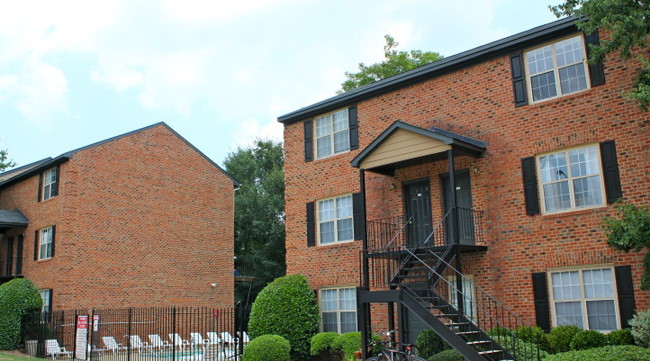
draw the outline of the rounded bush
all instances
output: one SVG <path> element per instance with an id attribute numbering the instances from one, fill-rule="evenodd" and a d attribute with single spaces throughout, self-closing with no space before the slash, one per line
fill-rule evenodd
<path id="1" fill-rule="evenodd" d="M 42 307 L 42 301 L 39 292 L 31 281 L 19 278 L 10 281 L 0 286 L 0 331 L 0 349 L 5 350 L 15 350 L 20 342 L 21 328 L 21 323 L 24 317 L 29 314 L 40 311 Z"/>
<path id="2" fill-rule="evenodd" d="M 339 334 L 335 332 L 324 332 L 316 334 L 312 337 L 311 342 L 310 354 L 314 356 L 324 353 L 331 353 L 337 351 L 333 346 L 335 339 L 339 337 Z"/>
<path id="3" fill-rule="evenodd" d="M 251 340 L 245 348 L 241 361 L 291 361 L 290 352 L 290 345 L 289 341 L 278 335 L 263 335 Z"/>
<path id="4" fill-rule="evenodd" d="M 650 352 L 648 349 L 641 347 L 629 345 L 622 346 L 608 346 L 584 350 L 571 351 L 548 356 L 544 361 L 623 361 L 650 361 Z"/>
<path id="5" fill-rule="evenodd" d="M 582 330 L 580 328 L 574 325 L 566 325 L 557 327 L 551 330 L 547 337 L 548 337 L 549 347 L 549 351 L 552 353 L 566 352 L 571 350 L 571 342 L 576 333 L 580 332 Z"/>
<path id="6" fill-rule="evenodd" d="M 253 338 L 269 334 L 280 335 L 290 342 L 292 361 L 307 360 L 310 356 L 310 346 L 311 338 L 318 332 L 319 322 L 319 312 L 315 296 L 303 275 L 289 275 L 277 279 L 270 283 L 260 292 L 252 306 L 248 328 L 250 336 Z"/>
<path id="7" fill-rule="evenodd" d="M 615 330 L 610 332 L 607 336 L 607 340 L 609 345 L 634 345 L 635 343 L 630 329 L 621 329 L 619 330 Z"/>
<path id="8" fill-rule="evenodd" d="M 448 349 L 440 352 L 428 358 L 428 361 L 465 361 L 465 358 L 456 351 L 452 349 Z"/>
<path id="9" fill-rule="evenodd" d="M 416 346 L 420 356 L 424 358 L 428 358 L 440 352 L 450 348 L 444 340 L 431 329 L 424 329 L 418 336 L 416 340 Z"/>
<path id="10" fill-rule="evenodd" d="M 361 332 L 351 332 L 349 333 L 342 334 L 335 338 L 333 342 L 333 348 L 339 350 L 343 353 L 343 360 L 349 360 L 353 359 L 355 351 L 361 349 Z"/>
<path id="11" fill-rule="evenodd" d="M 650 309 L 644 311 L 636 313 L 633 318 L 628 322 L 631 327 L 631 332 L 637 345 L 646 347 L 650 347 Z"/>
<path id="12" fill-rule="evenodd" d="M 546 334 L 540 327 L 532 326 L 521 326 L 514 330 L 515 336 L 520 340 L 538 345 L 542 350 L 548 350 L 549 346 L 548 339 Z"/>
<path id="13" fill-rule="evenodd" d="M 487 335 L 491 337 L 501 336 L 505 336 L 510 337 L 515 333 L 509 329 L 504 327 L 498 326 L 487 332 Z"/>
<path id="14" fill-rule="evenodd" d="M 603 334 L 597 331 L 593 330 L 584 330 L 575 334 L 571 342 L 570 346 L 572 350 L 582 350 L 594 348 L 602 347 L 607 345 L 607 337 Z"/>
<path id="15" fill-rule="evenodd" d="M 548 356 L 548 352 L 544 350 L 537 344 L 506 336 L 497 336 L 493 339 L 500 345 L 510 352 L 519 361 L 542 361 Z"/>

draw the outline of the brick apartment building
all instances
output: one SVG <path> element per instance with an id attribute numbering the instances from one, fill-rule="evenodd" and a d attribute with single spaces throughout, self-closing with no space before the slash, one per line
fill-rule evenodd
<path id="1" fill-rule="evenodd" d="M 176 306 L 234 307 L 233 254 L 233 222 L 234 188 L 239 184 L 232 177 L 163 122 L 153 125 L 71 151 L 54 158 L 49 158 L 0 174 L 0 281 L 5 282 L 16 277 L 25 277 L 34 282 L 44 300 L 46 309 L 53 310 L 80 308 L 107 308 Z"/>
<path id="2" fill-rule="evenodd" d="M 650 115 L 624 96 L 635 80 L 637 63 L 621 61 L 614 53 L 602 64 L 587 64 L 588 44 L 599 41 L 598 34 L 579 33 L 573 19 L 562 19 L 310 105 L 277 118 L 284 125 L 286 200 L 287 274 L 304 274 L 318 294 L 324 331 L 349 332 L 371 324 L 374 330 L 400 329 L 399 338 L 413 343 L 420 329 L 431 327 L 469 359 L 505 356 L 487 345 L 485 331 L 497 326 L 538 325 L 546 330 L 564 323 L 604 331 L 625 327 L 634 310 L 650 308 L 649 292 L 640 290 L 643 253 L 625 253 L 608 247 L 601 225 L 602 217 L 613 214 L 612 203 L 622 197 L 638 206 L 650 204 Z"/>

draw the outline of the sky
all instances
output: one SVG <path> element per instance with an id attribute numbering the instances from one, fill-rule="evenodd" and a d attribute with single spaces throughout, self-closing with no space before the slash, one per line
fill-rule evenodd
<path id="1" fill-rule="evenodd" d="M 426 0 L 115 0 L 108 1 L 76 0 L 20 1 L 0 0 L 0 149 L 8 150 L 10 158 L 20 166 L 162 121 L 166 123 L 215 162 L 222 165 L 228 154 L 251 145 L 255 138 L 282 140 L 282 125 L 276 122 L 277 117 L 336 95 L 347 71 L 355 72 L 360 62 L 370 64 L 383 60 L 384 34 L 390 34 L 400 43 L 398 50 L 434 51 L 449 56 L 555 20 L 547 6 L 560 3 L 553 0 L 472 0 L 454 1 Z"/>

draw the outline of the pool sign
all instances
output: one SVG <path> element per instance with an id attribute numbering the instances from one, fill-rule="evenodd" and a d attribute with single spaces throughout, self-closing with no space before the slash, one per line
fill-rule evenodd
<path id="1" fill-rule="evenodd" d="M 93 332 L 97 332 L 99 328 L 99 315 L 93 315 Z"/>
<path id="2" fill-rule="evenodd" d="M 76 326 L 75 359 L 86 359 L 88 329 L 89 315 L 78 315 L 77 318 Z"/>

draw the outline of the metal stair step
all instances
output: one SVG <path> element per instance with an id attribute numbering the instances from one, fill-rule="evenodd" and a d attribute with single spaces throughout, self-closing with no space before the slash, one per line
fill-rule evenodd
<path id="1" fill-rule="evenodd" d="M 492 350 L 481 351 L 477 352 L 481 355 L 488 354 L 501 353 L 505 351 L 498 349 L 494 349 Z"/>
<path id="2" fill-rule="evenodd" d="M 462 326 L 471 324 L 468 322 L 451 322 L 451 323 L 444 324 L 449 327 L 458 326 Z"/>
<path id="3" fill-rule="evenodd" d="M 462 335 L 475 334 L 479 334 L 482 332 L 480 331 L 463 331 L 459 332 L 455 332 L 456 335 Z"/>
<path id="4" fill-rule="evenodd" d="M 490 343 L 493 341 L 487 340 L 477 340 L 475 341 L 471 341 L 465 342 L 469 345 L 474 345 L 479 344 Z"/>

